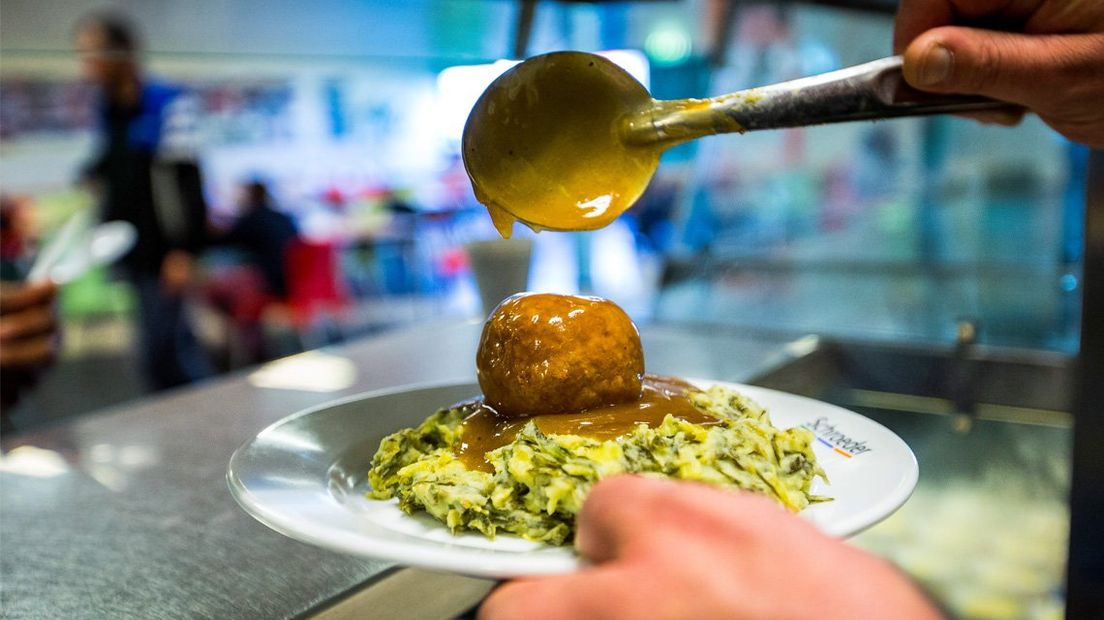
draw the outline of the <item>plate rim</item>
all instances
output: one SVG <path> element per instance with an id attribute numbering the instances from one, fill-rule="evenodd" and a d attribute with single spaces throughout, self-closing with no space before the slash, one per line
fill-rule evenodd
<path id="1" fill-rule="evenodd" d="M 888 495 L 867 511 L 878 512 L 879 516 L 874 520 L 851 518 L 834 527 L 817 524 L 818 529 L 836 538 L 850 538 L 882 522 L 904 505 L 915 491 L 919 478 L 919 465 L 913 450 L 898 434 L 879 422 L 860 413 L 835 404 L 802 395 L 760 386 L 713 380 L 686 379 L 692 383 L 699 381 L 707 383 L 734 386 L 741 389 L 751 388 L 752 391 L 762 391 L 779 395 L 789 398 L 813 403 L 820 407 L 828 407 L 862 419 L 864 424 L 871 424 L 885 434 L 885 439 L 903 449 L 907 459 L 907 467 L 900 483 Z M 854 523 L 861 520 L 861 525 Z M 771 411 L 767 407 L 769 416 Z"/>
<path id="2" fill-rule="evenodd" d="M 225 476 L 231 495 L 246 514 L 270 529 L 293 540 L 316 545 L 339 553 L 392 562 L 399 565 L 449 571 L 466 575 L 482 577 L 502 577 L 548 575 L 571 572 L 586 566 L 586 562 L 563 547 L 548 547 L 540 566 L 534 568 L 531 555 L 507 555 L 497 551 L 478 548 L 441 546 L 430 551 L 405 543 L 393 543 L 379 538 L 368 545 L 358 539 L 351 548 L 348 541 L 339 541 L 337 536 L 324 534 L 325 529 L 293 527 L 285 516 L 268 508 L 255 497 L 234 473 L 235 467 L 253 444 L 265 434 L 305 416 L 357 401 L 421 390 L 476 385 L 471 382 L 452 380 L 417 382 L 371 390 L 338 398 L 294 412 L 270 424 L 240 445 L 231 455 Z"/>
<path id="3" fill-rule="evenodd" d="M 529 553 L 511 553 L 476 547 L 441 545 L 427 548 L 404 541 L 391 541 L 381 538 L 368 540 L 343 538 L 344 533 L 327 533 L 326 528 L 311 526 L 304 528 L 301 521 L 269 508 L 253 494 L 236 473 L 246 453 L 264 435 L 303 417 L 358 401 L 422 390 L 475 385 L 472 381 L 450 380 L 419 382 L 370 390 L 338 398 L 302 409 L 271 423 L 241 444 L 231 455 L 225 476 L 231 495 L 244 512 L 265 526 L 291 539 L 319 546 L 340 553 L 412 566 L 482 577 L 502 577 L 531 576 L 571 572 L 587 566 L 587 562 L 565 547 L 537 548 L 536 552 L 546 552 L 537 563 Z M 901 479 L 894 489 L 865 512 L 878 515 L 873 519 L 854 516 L 830 526 L 818 523 L 814 526 L 831 537 L 843 539 L 853 536 L 885 520 L 906 503 L 915 490 L 919 477 L 919 466 L 914 452 L 900 436 L 882 424 L 862 414 L 837 405 L 806 396 L 760 386 L 721 380 L 682 377 L 686 381 L 699 387 L 717 385 L 777 395 L 837 410 L 877 427 L 891 443 L 897 443 L 907 457 Z"/>

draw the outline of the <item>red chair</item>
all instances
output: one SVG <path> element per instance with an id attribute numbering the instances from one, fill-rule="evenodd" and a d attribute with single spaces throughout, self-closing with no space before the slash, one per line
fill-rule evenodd
<path id="1" fill-rule="evenodd" d="M 342 278 L 339 260 L 339 245 L 334 242 L 321 242 L 298 239 L 292 242 L 286 252 L 286 273 L 288 289 L 287 304 L 292 321 L 301 336 L 310 332 L 322 321 L 333 322 L 351 306 L 351 299 Z"/>
<path id="2" fill-rule="evenodd" d="M 223 318 L 225 327 L 225 363 L 228 368 L 236 368 L 264 361 L 269 357 L 262 327 L 262 321 L 270 309 L 280 305 L 283 301 L 268 293 L 264 277 L 257 268 L 249 265 L 222 266 L 209 273 L 203 288 L 203 296 L 208 305 Z"/>
<path id="3" fill-rule="evenodd" d="M 249 265 L 234 265 L 236 266 L 219 268 L 215 274 L 209 275 L 204 287 L 204 294 L 209 304 L 236 323 L 247 324 L 259 322 L 269 306 L 282 300 L 266 292 L 265 278 L 256 268 Z"/>
<path id="4" fill-rule="evenodd" d="M 315 348 L 343 338 L 341 326 L 344 321 L 342 316 L 351 305 L 351 298 L 344 285 L 339 264 L 339 248 L 336 243 L 295 240 L 287 248 L 284 259 L 287 297 L 282 299 L 267 293 L 264 277 L 255 267 L 244 265 L 220 268 L 205 284 L 206 301 L 226 319 L 226 362 L 228 367 L 235 368 L 264 361 L 281 352 L 285 354 L 290 352 L 275 334 L 292 332 L 297 342 L 294 346 L 301 350 Z"/>

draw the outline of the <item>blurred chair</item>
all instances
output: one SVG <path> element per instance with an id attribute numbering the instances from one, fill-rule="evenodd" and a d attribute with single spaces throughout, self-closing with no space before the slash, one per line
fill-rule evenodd
<path id="1" fill-rule="evenodd" d="M 304 348 L 308 349 L 343 339 L 341 327 L 346 312 L 351 308 L 352 302 L 341 275 L 338 244 L 331 241 L 322 242 L 299 239 L 292 242 L 288 248 L 286 258 L 286 270 L 288 281 L 288 297 L 286 301 L 290 319 Z"/>
<path id="2" fill-rule="evenodd" d="M 246 264 L 219 265 L 209 276 L 204 285 L 203 298 L 222 318 L 224 325 L 225 367 L 232 369 L 263 361 L 272 356 L 264 332 L 263 319 L 269 312 L 283 304 L 284 300 L 267 292 L 264 275 L 254 266 Z"/>
<path id="3" fill-rule="evenodd" d="M 225 320 L 226 366 L 234 368 L 264 361 L 280 355 L 314 348 L 342 340 L 344 335 L 345 316 L 352 306 L 351 296 L 345 286 L 340 267 L 339 246 L 333 242 L 320 242 L 297 239 L 289 244 L 285 253 L 287 297 L 281 298 L 268 292 L 264 274 L 252 265 L 219 266 L 205 286 L 205 299 Z M 293 346 L 279 336 L 286 336 L 290 331 L 296 340 Z"/>

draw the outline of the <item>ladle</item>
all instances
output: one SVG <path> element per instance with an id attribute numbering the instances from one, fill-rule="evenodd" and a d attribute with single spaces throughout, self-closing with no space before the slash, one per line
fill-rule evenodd
<path id="1" fill-rule="evenodd" d="M 601 56 L 580 52 L 556 52 L 527 59 L 497 78 L 480 97 L 467 120 L 463 136 L 463 158 L 478 199 L 486 205 L 501 235 L 509 237 L 515 219 L 537 230 L 591 230 L 607 225 L 634 203 L 648 185 L 664 149 L 707 135 L 864 120 L 1013 108 L 1009 104 L 982 97 L 924 93 L 907 86 L 902 77 L 902 57 L 894 56 L 824 74 L 704 99 L 654 100 L 640 83 L 614 63 Z"/>

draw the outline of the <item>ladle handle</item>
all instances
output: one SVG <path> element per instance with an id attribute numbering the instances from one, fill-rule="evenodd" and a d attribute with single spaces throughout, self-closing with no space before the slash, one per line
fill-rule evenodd
<path id="1" fill-rule="evenodd" d="M 627 121 L 625 138 L 630 142 L 680 142 L 711 134 L 783 128 L 852 121 L 991 110 L 1019 110 L 1018 106 L 980 96 L 933 94 L 911 88 L 902 77 L 902 56 L 893 56 L 832 72 L 702 100 L 678 101 L 658 101 L 653 109 Z"/>

